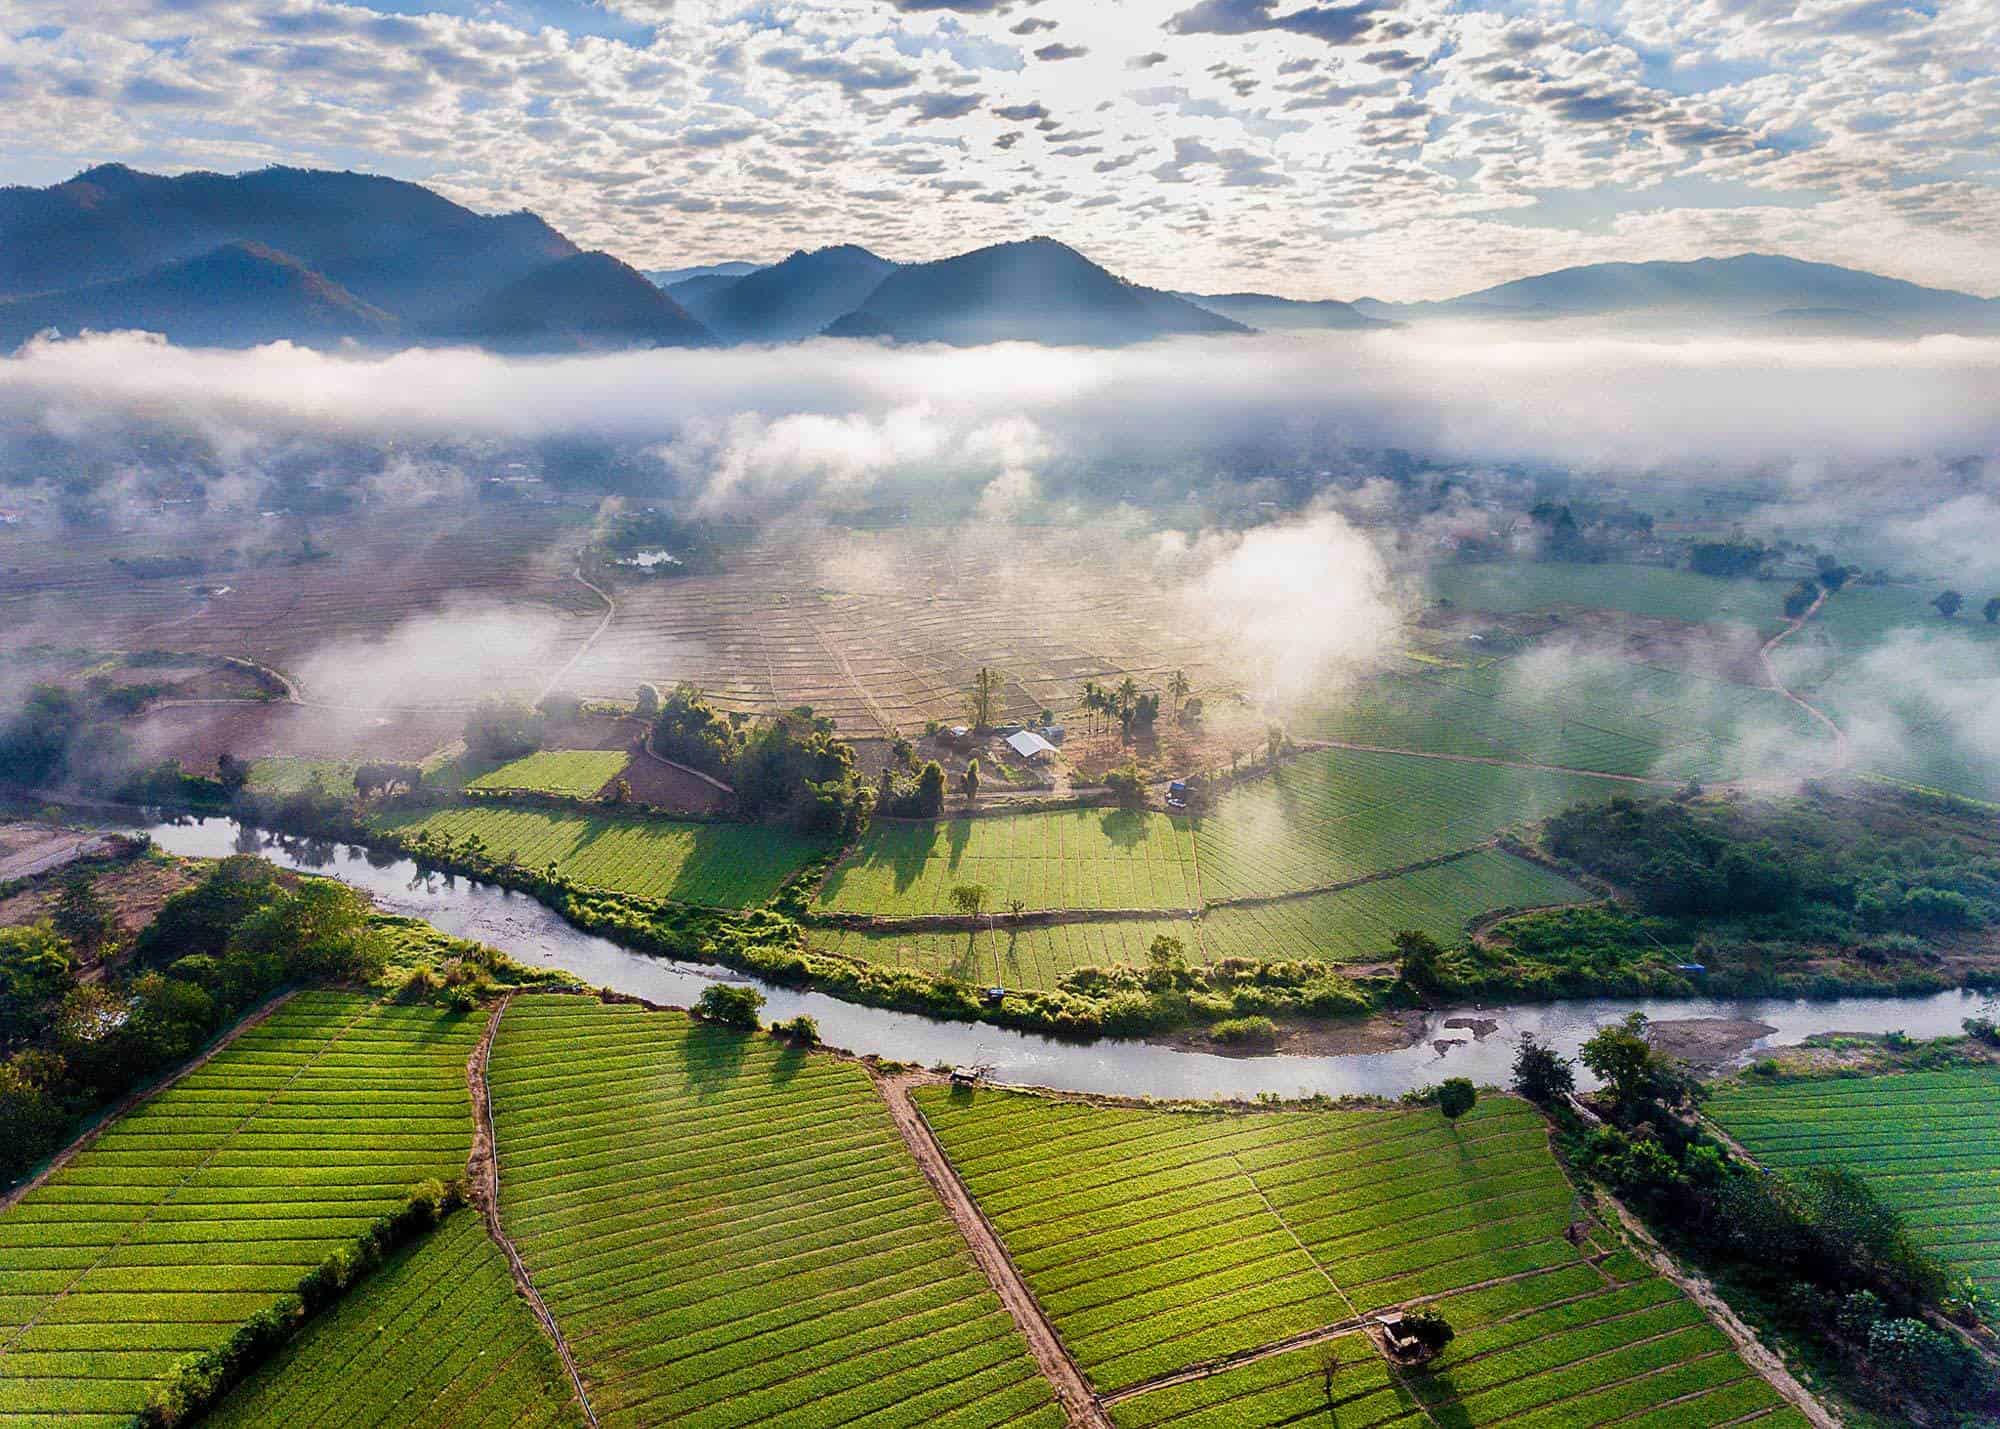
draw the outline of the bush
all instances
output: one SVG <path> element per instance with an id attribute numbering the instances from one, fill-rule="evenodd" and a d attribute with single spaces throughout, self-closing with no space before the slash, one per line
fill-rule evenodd
<path id="1" fill-rule="evenodd" d="M 1449 1121 L 1453 1121 L 1472 1109 L 1477 1099 L 1476 1087 L 1469 1079 L 1461 1077 L 1448 1078 L 1439 1085 L 1437 1101 L 1440 1112 Z"/>
<path id="2" fill-rule="evenodd" d="M 761 1024 L 759 1015 L 764 1002 L 763 995 L 754 988 L 742 984 L 718 983 L 704 990 L 694 1009 L 696 1015 L 707 1021 L 743 1030 L 756 1030 Z"/>
<path id="3" fill-rule="evenodd" d="M 1211 1026 L 1210 1035 L 1216 1041 L 1230 1045 L 1256 1045 L 1269 1046 L 1276 1042 L 1278 1034 L 1277 1026 L 1270 1017 L 1253 1015 L 1220 1021 Z"/>
<path id="4" fill-rule="evenodd" d="M 1524 1097 L 1541 1104 L 1551 1104 L 1573 1092 L 1575 1083 L 1573 1067 L 1570 1061 L 1529 1033 L 1524 1035 L 1513 1064 L 1513 1088 Z"/>
<path id="5" fill-rule="evenodd" d="M 481 760 L 511 760 L 534 752 L 540 747 L 543 736 L 543 720 L 539 714 L 520 701 L 488 697 L 480 701 L 466 721 L 463 735 L 469 752 Z"/>
<path id="6" fill-rule="evenodd" d="M 796 1043 L 806 1046 L 817 1046 L 820 1042 L 820 1033 L 815 1019 L 805 1014 L 799 1014 L 786 1022 L 774 1024 L 772 1029 L 775 1033 L 789 1037 Z"/>

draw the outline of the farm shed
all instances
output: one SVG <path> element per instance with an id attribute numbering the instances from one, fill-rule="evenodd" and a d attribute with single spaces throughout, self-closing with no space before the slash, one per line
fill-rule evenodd
<path id="1" fill-rule="evenodd" d="M 1055 746 L 1039 735 L 1027 730 L 1020 730 L 1006 737 L 1005 743 L 1020 757 L 1027 760 L 1042 760 L 1055 751 Z"/>

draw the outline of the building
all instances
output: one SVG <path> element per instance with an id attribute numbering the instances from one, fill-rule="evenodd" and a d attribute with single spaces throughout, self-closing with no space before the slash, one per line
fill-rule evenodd
<path id="1" fill-rule="evenodd" d="M 1055 751 L 1055 746 L 1038 734 L 1027 730 L 1020 730 L 1006 737 L 1005 743 L 1016 755 L 1025 760 L 1038 762 L 1044 760 Z"/>

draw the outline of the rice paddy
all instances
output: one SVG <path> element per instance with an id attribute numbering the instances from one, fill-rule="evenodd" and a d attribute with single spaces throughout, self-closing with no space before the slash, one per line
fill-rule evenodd
<path id="1" fill-rule="evenodd" d="M 676 1422 L 710 1427 L 795 1422 L 834 1424 L 1058 1427 L 1063 1419 L 1017 1332 L 911 1158 L 863 1069 L 766 1038 L 708 1027 L 682 1016 L 555 995 L 517 998 L 502 1019 L 490 1067 L 504 1223 L 581 1365 L 593 1407 L 604 1425 Z"/>
<path id="2" fill-rule="evenodd" d="M 404 1201 L 415 1182 L 462 1172 L 472 1129 L 464 1069 L 483 1020 L 430 1008 L 384 1006 L 357 994 L 306 991 L 165 1093 L 116 1122 L 92 1145 L 0 1216 L 0 1423 L 121 1424 L 145 1404 L 149 1388 L 181 1358 L 224 1342 L 241 1321 L 291 1291 L 305 1274 Z"/>
<path id="3" fill-rule="evenodd" d="M 1737 623 L 1774 631 L 1782 625 L 1781 606 L 1789 581 L 1727 580 L 1663 566 L 1610 563 L 1507 562 L 1438 564 L 1428 576 L 1432 596 L 1461 607 L 1503 613 L 1573 609 L 1605 609 L 1633 615 L 1707 623 Z"/>
<path id="4" fill-rule="evenodd" d="M 765 902 L 811 857 L 824 849 L 818 842 L 773 826 L 694 822 L 539 809 L 483 806 L 389 815 L 376 821 L 378 829 L 406 840 L 422 832 L 460 844 L 475 837 L 486 857 L 538 870 L 552 864 L 562 876 L 614 892 L 723 907 L 743 907 Z"/>

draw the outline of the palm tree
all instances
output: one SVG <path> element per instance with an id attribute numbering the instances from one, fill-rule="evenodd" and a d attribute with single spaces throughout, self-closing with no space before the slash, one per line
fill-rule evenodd
<path id="1" fill-rule="evenodd" d="M 1184 670 L 1178 668 L 1172 672 L 1167 685 L 1167 691 L 1176 716 L 1180 705 L 1192 691 L 1192 686 Z"/>

